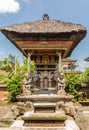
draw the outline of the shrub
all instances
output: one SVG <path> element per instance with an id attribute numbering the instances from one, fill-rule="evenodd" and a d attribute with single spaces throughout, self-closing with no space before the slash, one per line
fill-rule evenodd
<path id="1" fill-rule="evenodd" d="M 82 79 L 80 75 L 75 73 L 71 73 L 73 74 L 69 74 L 66 78 L 66 88 L 69 92 L 70 93 L 73 95 L 74 95 L 74 99 L 73 100 L 74 102 L 78 100 L 79 96 L 79 90 L 81 86 L 82 82 Z"/>
<path id="2" fill-rule="evenodd" d="M 86 68 L 84 72 L 83 73 L 83 80 L 89 82 L 89 68 Z"/>
<path id="3" fill-rule="evenodd" d="M 17 75 L 13 75 L 9 81 L 8 81 L 7 85 L 7 89 L 9 92 L 9 97 L 10 101 L 16 101 L 16 96 L 20 94 L 22 90 L 21 88 L 22 84 L 21 78 Z"/>

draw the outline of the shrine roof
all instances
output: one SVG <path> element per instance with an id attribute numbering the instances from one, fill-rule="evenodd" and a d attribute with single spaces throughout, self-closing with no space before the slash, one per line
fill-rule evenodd
<path id="1" fill-rule="evenodd" d="M 65 58 L 64 59 L 63 57 L 62 62 L 69 62 L 67 63 L 71 62 L 74 63 L 78 61 L 76 60 Z"/>
<path id="2" fill-rule="evenodd" d="M 47 41 L 68 41 L 73 43 L 71 44 L 65 44 L 63 45 L 59 43 L 60 45 L 60 49 L 62 45 L 64 48 L 68 46 L 68 48 L 64 56 L 65 57 L 71 56 L 70 55 L 72 51 L 77 45 L 86 35 L 87 31 L 86 27 L 83 26 L 79 24 L 75 24 L 67 22 L 60 21 L 58 20 L 52 20 L 48 19 L 44 20 L 39 20 L 31 22 L 21 23 L 23 24 L 16 24 L 9 26 L 1 28 L 0 31 L 15 45 L 23 54 L 27 56 L 27 55 L 24 50 L 23 52 L 23 47 L 22 43 L 18 44 L 18 42 L 27 41 L 42 41 L 40 42 Z M 31 47 L 27 45 L 29 49 Z M 53 46 L 57 46 L 56 44 Z"/>
<path id="3" fill-rule="evenodd" d="M 89 57 L 88 57 L 84 59 L 86 62 L 89 62 Z"/>
<path id="4" fill-rule="evenodd" d="M 16 24 L 5 27 L 1 29 L 1 31 L 5 31 L 3 30 L 17 33 L 64 33 L 77 32 L 81 31 L 82 32 L 86 32 L 86 27 L 83 26 L 79 24 L 75 24 L 67 22 L 56 20 L 37 20 L 39 21 L 28 22 L 20 24 Z"/>

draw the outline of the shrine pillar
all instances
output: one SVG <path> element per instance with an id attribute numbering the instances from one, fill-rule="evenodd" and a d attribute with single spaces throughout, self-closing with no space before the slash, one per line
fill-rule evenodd
<path id="1" fill-rule="evenodd" d="M 62 63 L 61 52 L 57 52 L 58 58 L 59 56 L 58 61 L 58 72 L 61 72 L 62 67 Z"/>
<path id="2" fill-rule="evenodd" d="M 29 52 L 28 55 L 28 72 L 30 75 L 30 70 L 31 58 L 30 58 L 32 54 L 32 53 Z"/>

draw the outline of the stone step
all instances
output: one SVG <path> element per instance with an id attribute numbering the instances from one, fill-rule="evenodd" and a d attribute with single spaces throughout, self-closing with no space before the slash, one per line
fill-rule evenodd
<path id="1" fill-rule="evenodd" d="M 18 127 L 11 128 L 7 128 L 3 127 L 5 128 L 0 128 L 0 130 L 68 130 L 64 127 L 45 127 L 47 128 L 43 127 L 20 127 L 16 128 Z M 71 130 L 72 130 L 72 129 L 71 128 Z"/>
<path id="2" fill-rule="evenodd" d="M 39 102 L 37 103 L 35 103 L 33 104 L 35 108 L 51 108 L 52 106 L 52 108 L 56 106 L 56 103 L 49 103 L 51 102 L 47 103 L 43 103 Z"/>
<path id="3" fill-rule="evenodd" d="M 52 120 L 53 121 L 64 121 L 68 118 L 67 117 L 63 111 L 58 111 L 60 112 L 50 113 L 38 113 L 30 112 L 26 112 L 22 117 L 23 120 L 26 121 L 37 120 L 41 120 L 42 121 L 43 120 L 48 121 Z"/>
<path id="4" fill-rule="evenodd" d="M 55 112 L 56 103 L 43 103 L 39 102 L 41 103 L 35 103 L 33 104 L 34 108 L 34 111 L 38 113 L 45 113 L 43 112 L 48 113 L 50 113 L 48 112 L 53 113 Z"/>
<path id="5" fill-rule="evenodd" d="M 56 121 L 26 121 L 24 125 L 26 127 L 37 127 L 35 126 L 40 127 L 65 127 L 64 124 L 64 122 Z"/>

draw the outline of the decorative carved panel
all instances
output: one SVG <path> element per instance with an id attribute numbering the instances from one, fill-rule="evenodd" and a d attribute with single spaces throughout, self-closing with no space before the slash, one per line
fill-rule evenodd
<path id="1" fill-rule="evenodd" d="M 55 61 L 54 56 L 51 56 L 51 63 L 54 63 Z"/>
<path id="2" fill-rule="evenodd" d="M 43 55 L 42 59 L 42 63 L 47 64 L 49 63 L 49 56 L 47 55 Z"/>
<path id="3" fill-rule="evenodd" d="M 36 61 L 37 63 L 41 63 L 41 61 L 40 56 L 37 56 L 37 60 Z"/>

